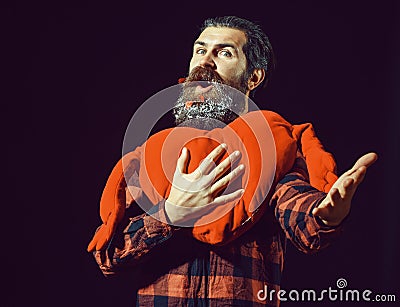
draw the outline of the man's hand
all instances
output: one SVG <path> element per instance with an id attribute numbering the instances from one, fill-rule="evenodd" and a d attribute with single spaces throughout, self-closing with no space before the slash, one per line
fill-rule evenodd
<path id="1" fill-rule="evenodd" d="M 239 198 L 244 194 L 244 189 L 238 189 L 231 193 L 226 195 L 217 196 L 217 194 L 229 184 L 243 173 L 244 166 L 240 165 L 229 173 L 223 176 L 233 163 L 240 158 L 240 152 L 236 151 L 216 166 L 214 162 L 217 158 L 225 152 L 226 144 L 221 144 L 214 149 L 202 162 L 196 170 L 189 174 L 184 174 L 189 158 L 189 154 L 187 149 L 183 148 L 181 155 L 178 160 L 169 197 L 166 201 L 165 210 L 168 217 L 172 224 L 178 225 L 182 222 L 198 218 L 216 206 L 223 205 Z"/>
<path id="2" fill-rule="evenodd" d="M 364 178 L 368 167 L 374 163 L 377 159 L 377 155 L 374 153 L 368 153 L 357 160 L 354 166 L 348 171 L 338 178 L 338 180 L 333 185 L 325 199 L 314 209 L 312 213 L 320 218 L 325 225 L 329 226 L 338 226 L 350 212 L 352 198 L 357 188 Z"/>

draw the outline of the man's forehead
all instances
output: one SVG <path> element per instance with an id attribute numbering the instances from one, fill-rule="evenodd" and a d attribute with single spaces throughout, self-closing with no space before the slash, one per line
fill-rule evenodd
<path id="1" fill-rule="evenodd" d="M 196 42 L 201 42 L 210 45 L 231 44 L 236 47 L 241 49 L 246 42 L 246 36 L 244 32 L 240 30 L 232 28 L 224 27 L 208 27 L 200 34 Z"/>

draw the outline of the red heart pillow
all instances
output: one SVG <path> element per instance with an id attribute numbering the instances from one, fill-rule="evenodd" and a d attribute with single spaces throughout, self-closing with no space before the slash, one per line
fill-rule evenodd
<path id="1" fill-rule="evenodd" d="M 239 162 L 246 166 L 244 175 L 233 183 L 233 188 L 240 186 L 244 187 L 245 191 L 240 200 L 215 209 L 197 220 L 193 228 L 193 236 L 200 241 L 212 244 L 224 244 L 237 237 L 252 226 L 262 215 L 266 208 L 265 203 L 270 199 L 269 191 L 293 166 L 298 149 L 306 149 L 305 155 L 312 186 L 327 192 L 336 180 L 334 160 L 332 156 L 324 150 L 314 133 L 310 124 L 293 126 L 276 113 L 268 111 L 255 111 L 245 114 L 225 127 L 208 131 L 185 127 L 178 127 L 164 130 L 150 137 L 145 144 L 124 156 L 114 169 L 108 180 L 101 199 L 100 213 L 103 224 L 89 245 L 88 250 L 102 249 L 111 238 L 118 222 L 122 217 L 128 203 L 139 198 L 139 194 L 143 191 L 154 205 L 168 197 L 172 180 L 180 150 L 185 146 L 191 152 L 188 173 L 194 171 L 202 160 L 219 144 L 224 143 L 228 144 L 227 153 L 222 159 L 235 150 L 240 150 L 242 154 Z M 128 183 L 137 173 L 142 191 Z"/>

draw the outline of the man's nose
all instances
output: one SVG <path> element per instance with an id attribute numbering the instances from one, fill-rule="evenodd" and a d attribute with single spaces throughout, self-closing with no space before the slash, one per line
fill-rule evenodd
<path id="1" fill-rule="evenodd" d="M 199 62 L 198 66 L 206 67 L 215 68 L 216 66 L 214 61 L 213 58 L 212 54 L 208 53 L 204 55 Z"/>

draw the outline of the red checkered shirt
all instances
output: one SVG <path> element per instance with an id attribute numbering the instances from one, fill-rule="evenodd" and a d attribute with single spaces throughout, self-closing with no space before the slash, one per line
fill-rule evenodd
<path id="1" fill-rule="evenodd" d="M 327 227 L 312 215 L 312 210 L 327 195 L 309 186 L 307 175 L 301 165 L 303 161 L 298 158 L 295 168 L 278 183 L 270 200 L 268 208 L 262 218 L 246 233 L 228 244 L 221 246 L 214 246 L 199 242 L 190 237 L 190 229 L 177 229 L 156 219 L 145 213 L 139 214 L 137 206 L 131 206 L 126 215 L 126 220 L 120 227 L 107 250 L 94 252 L 95 258 L 103 273 L 107 276 L 123 273 L 129 275 L 137 290 L 137 306 L 278 306 L 279 302 L 275 295 L 270 299 L 257 294 L 266 288 L 277 292 L 280 288 L 281 276 L 283 268 L 286 237 L 303 253 L 313 253 L 328 245 L 341 231 L 342 227 Z M 154 208 L 159 214 L 163 214 L 163 205 Z"/>

